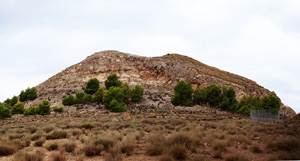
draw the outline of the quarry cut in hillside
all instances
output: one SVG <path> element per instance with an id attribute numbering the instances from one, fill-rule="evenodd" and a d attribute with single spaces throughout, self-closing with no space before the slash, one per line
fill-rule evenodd
<path id="1" fill-rule="evenodd" d="M 159 57 L 143 57 L 111 50 L 107 51 L 98 52 L 88 57 L 83 61 L 68 68 L 50 78 L 36 87 L 38 90 L 38 98 L 32 102 L 28 102 L 26 106 L 38 104 L 44 99 L 48 99 L 52 106 L 62 106 L 62 98 L 70 94 L 74 94 L 78 91 L 82 91 L 88 80 L 95 77 L 100 80 L 100 87 L 105 87 L 104 82 L 111 73 L 116 73 L 120 78 L 123 83 L 127 83 L 132 87 L 138 84 L 142 85 L 145 90 L 144 100 L 140 104 L 155 106 L 160 106 L 164 104 L 169 104 L 171 97 L 174 93 L 173 88 L 181 79 L 191 83 L 194 88 L 207 86 L 214 83 L 220 86 L 231 86 L 236 90 L 237 98 L 240 99 L 245 95 L 253 95 L 264 96 L 272 94 L 276 95 L 275 93 L 268 90 L 259 85 L 255 82 L 246 78 L 206 65 L 189 57 L 177 54 L 169 54 Z M 287 112 L 291 116 L 296 114 L 290 107 Z"/>

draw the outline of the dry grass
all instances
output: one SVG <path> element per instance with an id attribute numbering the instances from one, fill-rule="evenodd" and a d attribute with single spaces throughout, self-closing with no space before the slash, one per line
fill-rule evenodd
<path id="1" fill-rule="evenodd" d="M 52 153 L 52 161 L 66 161 L 66 155 L 62 153 L 58 152 L 54 152 L 56 153 Z"/>
<path id="2" fill-rule="evenodd" d="M 183 144 L 176 144 L 172 146 L 168 152 L 171 156 L 177 160 L 183 160 L 187 158 L 187 153 L 188 151 L 185 145 Z"/>
<path id="3" fill-rule="evenodd" d="M 7 124 L 2 124 L 0 131 L 0 142 L 7 143 L 0 146 L 0 156 L 16 155 L 16 152 L 28 153 L 27 156 L 34 154 L 37 149 L 45 151 L 47 155 L 47 160 L 51 161 L 55 155 L 59 156 L 63 152 L 68 158 L 63 158 L 57 157 L 57 160 L 76 160 L 76 161 L 104 159 L 110 161 L 143 159 L 152 160 L 174 160 L 183 159 L 189 161 L 220 160 L 250 160 L 247 156 L 241 156 L 235 153 L 238 151 L 244 154 L 251 152 L 251 157 L 255 159 L 262 157 L 267 160 L 269 159 L 265 156 L 271 156 L 275 159 L 300 159 L 299 152 L 299 147 L 300 130 L 295 128 L 285 128 L 276 123 L 262 123 L 252 122 L 244 119 L 238 120 L 212 114 L 206 114 L 199 116 L 199 114 L 190 114 L 183 111 L 177 111 L 178 116 L 171 118 L 166 115 L 162 119 L 158 113 L 156 118 L 138 118 L 132 115 L 131 120 L 124 119 L 121 115 L 113 115 L 116 119 L 113 121 L 110 114 L 95 118 L 81 117 L 54 119 L 47 119 L 43 120 L 43 116 L 38 122 Z M 84 127 L 82 123 L 88 121 L 95 126 L 91 129 L 89 126 Z M 181 113 L 186 114 L 182 118 Z M 95 156 L 87 160 L 87 157 Z M 146 113 L 143 117 L 147 117 Z M 48 151 L 47 149 L 56 151 Z"/>
<path id="4" fill-rule="evenodd" d="M 48 140 L 58 139 L 67 138 L 68 135 L 66 131 L 62 130 L 55 130 L 51 132 L 46 136 L 47 141 Z"/>
<path id="5" fill-rule="evenodd" d="M 20 151 L 15 154 L 13 158 L 13 161 L 42 161 L 44 157 L 44 152 L 37 150 L 38 151 L 31 152 L 31 153 L 23 151 Z"/>
<path id="6" fill-rule="evenodd" d="M 134 136 L 129 137 L 131 136 L 127 137 L 122 141 L 120 146 L 120 150 L 122 153 L 126 153 L 127 157 L 128 156 L 132 155 L 132 153 L 134 150 L 134 149 L 136 142 L 136 138 L 132 137 Z"/>
<path id="7" fill-rule="evenodd" d="M 174 160 L 172 156 L 167 154 L 163 154 L 159 159 L 159 161 L 174 161 Z"/>
<path id="8" fill-rule="evenodd" d="M 99 146 L 92 144 L 88 144 L 90 145 L 83 145 L 85 146 L 81 149 L 85 155 L 86 156 L 91 157 L 89 156 L 99 155 L 101 151 L 102 151 L 104 147 L 100 145 L 97 145 Z"/>
<path id="9" fill-rule="evenodd" d="M 250 148 L 250 151 L 254 153 L 262 153 L 263 152 L 259 145 L 255 144 L 256 145 L 252 145 Z"/>
<path id="10" fill-rule="evenodd" d="M 40 138 L 40 139 L 34 142 L 34 146 L 40 147 L 44 144 L 45 140 L 45 138 Z"/>
<path id="11" fill-rule="evenodd" d="M 2 145 L 4 144 L 0 145 L 0 156 L 7 156 L 13 154 L 16 150 L 16 148 L 10 145 Z"/>
<path id="12" fill-rule="evenodd" d="M 46 149 L 50 151 L 57 150 L 58 150 L 59 146 L 57 142 L 51 141 L 49 142 L 47 142 L 45 146 Z"/>
<path id="13" fill-rule="evenodd" d="M 164 149 L 166 138 L 163 136 L 157 133 L 158 134 L 153 134 L 149 136 L 147 142 L 149 143 L 147 147 L 146 146 L 146 150 L 147 154 L 152 155 L 161 155 Z"/>
<path id="14" fill-rule="evenodd" d="M 234 154 L 227 156 L 225 159 L 225 161 L 250 161 L 251 159 L 243 155 L 239 154 Z"/>
<path id="15" fill-rule="evenodd" d="M 101 145 L 105 148 L 103 149 L 107 151 L 115 145 L 116 141 L 114 138 L 107 136 L 102 136 L 104 137 L 97 138 L 94 142 L 94 143 L 97 147 L 97 145 Z"/>
<path id="16" fill-rule="evenodd" d="M 62 146 L 65 150 L 65 151 L 70 153 L 74 151 L 76 146 L 76 143 L 73 141 L 70 140 L 62 144 Z"/>

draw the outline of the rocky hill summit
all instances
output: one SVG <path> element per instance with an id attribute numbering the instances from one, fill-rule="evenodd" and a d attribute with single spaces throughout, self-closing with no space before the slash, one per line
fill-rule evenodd
<path id="1" fill-rule="evenodd" d="M 27 104 L 30 105 L 34 105 L 44 99 L 48 99 L 53 106 L 62 106 L 62 98 L 70 94 L 74 94 L 78 91 L 83 90 L 88 80 L 95 77 L 100 81 L 100 86 L 105 87 L 104 82 L 109 74 L 116 73 L 124 84 L 127 82 L 132 87 L 138 84 L 142 85 L 145 90 L 144 100 L 140 104 L 155 106 L 161 106 L 165 104 L 169 104 L 171 97 L 174 93 L 173 88 L 181 79 L 191 83 L 194 88 L 199 87 L 205 87 L 213 83 L 222 86 L 224 85 L 233 87 L 236 91 L 237 95 L 237 99 L 241 99 L 245 95 L 253 95 L 264 96 L 272 94 L 276 95 L 275 93 L 268 90 L 259 85 L 255 82 L 246 78 L 206 65 L 189 57 L 177 54 L 169 54 L 159 57 L 145 57 L 109 50 L 107 51 L 98 52 L 88 57 L 83 61 L 68 68 L 50 78 L 36 87 L 38 90 L 38 99 Z M 287 112 L 291 115 L 295 115 L 295 113 L 290 107 Z"/>

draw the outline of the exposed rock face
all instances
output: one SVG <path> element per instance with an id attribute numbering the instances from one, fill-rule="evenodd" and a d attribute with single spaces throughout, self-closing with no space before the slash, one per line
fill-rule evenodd
<path id="1" fill-rule="evenodd" d="M 29 102 L 29 104 L 36 104 L 43 99 L 48 99 L 53 106 L 58 105 L 58 106 L 62 105 L 62 98 L 70 94 L 73 94 L 78 91 L 83 90 L 87 81 L 91 78 L 97 77 L 100 82 L 100 86 L 105 87 L 104 82 L 109 74 L 116 73 L 120 78 L 123 83 L 127 82 L 130 86 L 134 86 L 137 84 L 141 84 L 145 89 L 146 94 L 144 98 L 146 102 L 152 101 L 157 106 L 169 101 L 173 93 L 173 88 L 178 81 L 183 80 L 192 83 L 193 87 L 205 87 L 213 83 L 220 85 L 232 86 L 236 90 L 238 99 L 245 95 L 250 95 L 248 94 L 263 96 L 272 94 L 272 92 L 260 86 L 255 82 L 246 78 L 214 68 L 188 57 L 176 54 L 170 54 L 160 57 L 144 57 L 123 53 L 116 51 L 103 51 L 91 55 L 81 62 L 72 66 L 57 74 L 41 84 L 37 86 L 38 92 L 38 99 L 33 102 Z"/>

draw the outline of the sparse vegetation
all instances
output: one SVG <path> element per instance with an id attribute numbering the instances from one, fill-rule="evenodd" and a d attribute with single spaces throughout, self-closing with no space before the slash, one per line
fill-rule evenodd
<path id="1" fill-rule="evenodd" d="M 189 113 L 183 110 L 176 110 L 177 114 L 183 113 L 185 117 L 178 117 L 174 118 L 175 114 L 169 114 L 162 118 L 162 114 L 153 112 L 141 116 L 132 114 L 130 119 L 125 118 L 124 115 L 112 113 L 101 115 L 100 111 L 96 111 L 96 115 L 80 115 L 80 117 L 66 117 L 59 115 L 28 117 L 19 116 L 27 119 L 19 123 L 12 123 L 16 119 L 6 120 L 0 120 L 1 125 L 0 134 L 0 142 L 7 143 L 0 146 L 0 156 L 3 156 L 14 159 L 18 152 L 23 152 L 27 155 L 33 155 L 38 149 L 47 155 L 41 155 L 41 159 L 53 160 L 57 157 L 59 161 L 61 156 L 67 156 L 61 160 L 87 160 L 87 157 L 93 156 L 92 160 L 130 160 L 141 159 L 172 160 L 185 160 L 189 161 L 204 160 L 255 160 L 262 157 L 266 160 L 293 159 L 299 159 L 300 132 L 299 129 L 292 127 L 285 128 L 281 122 L 272 123 L 258 122 L 250 122 L 246 116 L 239 114 L 234 114 L 237 119 L 225 117 L 228 116 L 229 112 L 224 112 L 224 114 L 206 113 L 202 115 Z M 211 107 L 202 107 L 209 109 Z M 156 115 L 153 117 L 149 114 Z M 54 117 L 62 117 L 59 119 Z"/>

